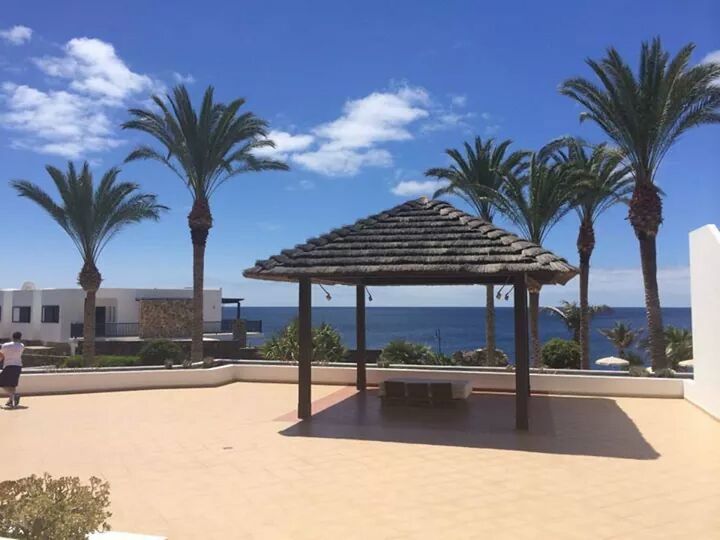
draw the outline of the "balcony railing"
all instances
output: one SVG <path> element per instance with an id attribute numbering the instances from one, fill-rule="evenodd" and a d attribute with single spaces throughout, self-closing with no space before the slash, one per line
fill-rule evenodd
<path id="1" fill-rule="evenodd" d="M 140 327 L 139 323 L 114 322 L 96 323 L 96 337 L 136 337 L 140 335 Z M 220 321 L 205 321 L 203 327 L 203 333 L 209 334 L 232 333 L 236 321 L 231 319 Z M 245 320 L 246 333 L 262 333 L 262 320 Z M 71 323 L 71 338 L 79 338 L 83 336 L 84 328 L 84 323 Z"/>

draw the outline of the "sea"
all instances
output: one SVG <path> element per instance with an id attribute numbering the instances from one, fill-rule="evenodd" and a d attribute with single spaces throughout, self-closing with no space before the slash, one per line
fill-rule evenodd
<path id="1" fill-rule="evenodd" d="M 368 349 L 381 349 L 391 341 L 401 339 L 426 344 L 434 350 L 448 355 L 459 350 L 471 350 L 484 347 L 485 339 L 485 308 L 479 307 L 367 307 L 366 317 Z M 594 317 L 591 327 L 591 357 L 595 359 L 616 354 L 610 342 L 600 333 L 600 329 L 611 328 L 616 321 L 628 323 L 635 329 L 645 329 L 647 324 L 644 308 L 622 307 Z M 268 337 L 282 330 L 297 314 L 297 307 L 243 307 L 241 317 L 247 319 L 262 320 L 263 336 L 250 337 L 250 345 L 260 345 Z M 333 326 L 342 336 L 345 346 L 351 349 L 355 347 L 355 309 L 351 307 L 313 307 L 312 320 L 314 327 L 324 322 Z M 497 307 L 496 312 L 496 344 L 512 359 L 514 355 L 514 327 L 512 307 Z M 539 325 L 542 343 L 554 337 L 569 339 L 571 336 L 561 318 L 541 311 Z M 691 308 L 663 308 L 663 324 L 691 329 Z M 224 317 L 235 318 L 235 308 L 225 308 Z"/>

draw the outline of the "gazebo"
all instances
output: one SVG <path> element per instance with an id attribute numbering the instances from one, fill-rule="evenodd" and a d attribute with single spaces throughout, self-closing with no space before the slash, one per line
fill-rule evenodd
<path id="1" fill-rule="evenodd" d="M 564 284 L 577 274 L 577 269 L 555 254 L 481 219 L 459 210 L 447 203 L 422 197 L 342 227 L 261 261 L 243 273 L 246 278 L 299 283 L 298 417 L 302 419 L 311 418 L 311 369 L 312 347 L 311 318 L 311 284 L 348 285 L 356 287 L 357 376 L 356 385 L 359 391 L 366 390 L 366 357 L 365 302 L 367 286 L 496 284 L 514 287 L 516 429 L 528 430 L 528 405 L 530 389 L 527 288 L 551 284 Z"/>

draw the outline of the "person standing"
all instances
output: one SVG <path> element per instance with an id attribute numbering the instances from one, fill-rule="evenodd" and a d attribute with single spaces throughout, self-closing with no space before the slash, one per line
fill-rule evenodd
<path id="1" fill-rule="evenodd" d="M 0 387 L 4 389 L 8 394 L 9 398 L 6 404 L 6 408 L 15 408 L 19 405 L 20 397 L 16 391 L 22 369 L 22 354 L 25 346 L 21 343 L 22 335 L 19 331 L 12 334 L 12 341 L 5 343 L 0 346 L 0 359 L 3 363 L 3 368 L 0 374 Z"/>

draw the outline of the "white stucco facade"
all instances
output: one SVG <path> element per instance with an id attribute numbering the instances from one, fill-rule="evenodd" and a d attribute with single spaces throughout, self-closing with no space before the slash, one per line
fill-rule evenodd
<path id="1" fill-rule="evenodd" d="M 685 381 L 685 398 L 720 420 L 720 232 L 715 225 L 707 225 L 690 233 L 690 257 L 692 320 L 694 366 L 694 380 Z"/>
<path id="2" fill-rule="evenodd" d="M 36 289 L 4 289 L 0 291 L 0 338 L 9 338 L 14 331 L 21 331 L 25 340 L 36 340 L 44 342 L 66 342 L 70 337 L 71 323 L 82 323 L 85 292 L 78 288 L 58 289 Z M 101 288 L 97 294 L 96 307 L 104 309 L 105 323 L 139 323 L 140 299 L 163 298 L 192 298 L 192 289 L 144 289 L 122 288 Z M 222 289 L 205 289 L 204 294 L 204 321 L 222 321 Z M 57 306 L 57 321 L 43 321 L 43 307 Z M 30 311 L 28 321 L 20 320 L 20 308 L 23 308 L 23 315 L 27 315 L 27 307 Z"/>

